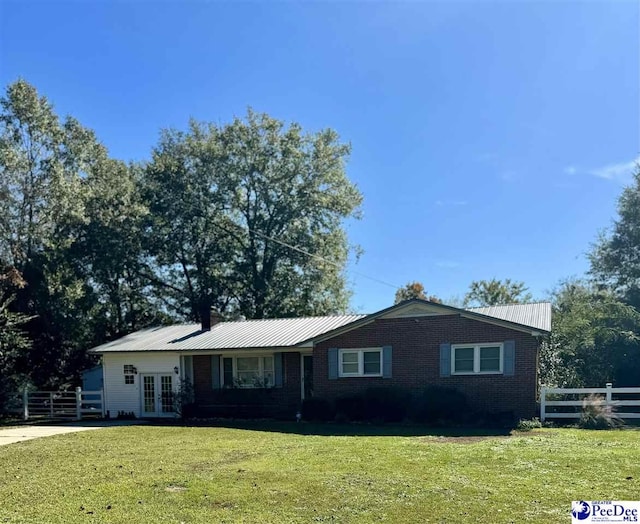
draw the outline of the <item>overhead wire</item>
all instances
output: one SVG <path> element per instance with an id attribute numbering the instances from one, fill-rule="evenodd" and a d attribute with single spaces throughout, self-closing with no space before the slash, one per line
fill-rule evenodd
<path id="1" fill-rule="evenodd" d="M 324 262 L 340 268 L 344 267 L 340 263 L 330 260 L 283 241 L 269 236 L 261 232 L 253 230 L 247 227 L 246 230 L 263 238 L 304 254 L 310 257 L 315 258 Z M 396 290 L 401 287 L 358 271 L 352 270 L 352 273 L 359 276 L 392 288 Z"/>

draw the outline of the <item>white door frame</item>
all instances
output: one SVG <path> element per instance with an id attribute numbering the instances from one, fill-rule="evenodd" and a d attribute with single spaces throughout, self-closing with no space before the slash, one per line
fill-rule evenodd
<path id="1" fill-rule="evenodd" d="M 173 379 L 173 374 L 169 372 L 140 373 L 140 400 L 141 404 L 140 411 L 142 417 L 172 417 L 176 414 L 171 405 L 172 411 L 164 411 L 165 405 L 163 401 L 162 380 L 163 377 L 169 377 L 171 384 L 171 391 L 173 394 L 173 388 L 174 384 Z M 154 411 L 150 412 L 145 410 L 145 377 L 152 377 L 153 381 Z"/>

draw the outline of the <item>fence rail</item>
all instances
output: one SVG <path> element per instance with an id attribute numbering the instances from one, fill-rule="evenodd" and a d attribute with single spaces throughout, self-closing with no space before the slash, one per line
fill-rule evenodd
<path id="1" fill-rule="evenodd" d="M 83 390 L 79 387 L 72 391 L 23 391 L 21 401 L 21 407 L 16 406 L 25 421 L 35 417 L 50 418 L 69 418 L 75 420 L 86 418 L 104 417 L 103 390 L 91 391 Z"/>
<path id="2" fill-rule="evenodd" d="M 582 417 L 582 409 L 578 410 L 574 408 L 582 408 L 585 404 L 587 395 L 602 395 L 598 398 L 589 398 L 588 402 L 593 405 L 604 406 L 614 411 L 616 416 L 622 419 L 640 419 L 640 411 L 627 410 L 623 411 L 619 408 L 640 407 L 640 387 L 629 387 L 613 388 L 611 383 L 607 383 L 605 388 L 541 388 L 540 402 L 541 420 L 544 421 L 549 418 L 568 419 L 578 419 Z M 575 398 L 568 400 L 556 400 L 557 396 L 567 396 L 577 397 L 584 396 L 583 398 Z M 617 397 L 635 395 L 635 399 L 622 399 Z M 568 412 L 563 408 L 569 408 Z"/>

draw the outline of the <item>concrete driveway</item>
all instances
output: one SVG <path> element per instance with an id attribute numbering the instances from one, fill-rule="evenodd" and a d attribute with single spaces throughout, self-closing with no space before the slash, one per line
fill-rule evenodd
<path id="1" fill-rule="evenodd" d="M 101 429 L 105 427 L 136 425 L 142 423 L 139 421 L 97 421 L 93 422 L 86 421 L 74 423 L 63 423 L 56 425 L 39 425 L 14 427 L 5 429 L 0 429 L 0 446 L 33 439 L 38 438 L 62 434 Z"/>

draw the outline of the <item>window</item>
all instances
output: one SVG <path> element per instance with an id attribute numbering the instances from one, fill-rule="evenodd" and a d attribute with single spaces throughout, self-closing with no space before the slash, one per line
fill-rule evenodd
<path id="1" fill-rule="evenodd" d="M 464 344 L 452 346 L 452 374 L 498 374 L 503 372 L 503 343 L 488 343 L 486 344 Z"/>
<path id="2" fill-rule="evenodd" d="M 259 357 L 231 357 L 223 358 L 223 383 L 225 387 L 259 388 L 268 387 L 273 387 L 275 383 L 274 376 L 274 356 L 269 356 Z"/>
<path id="3" fill-rule="evenodd" d="M 366 348 L 364 349 L 341 349 L 339 353 L 339 376 L 344 377 L 375 376 L 382 376 L 382 348 Z"/>
<path id="4" fill-rule="evenodd" d="M 126 385 L 130 385 L 135 383 L 135 375 L 137 372 L 136 368 L 132 365 L 125 365 L 123 366 L 124 376 L 124 382 Z"/>

